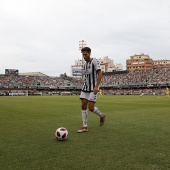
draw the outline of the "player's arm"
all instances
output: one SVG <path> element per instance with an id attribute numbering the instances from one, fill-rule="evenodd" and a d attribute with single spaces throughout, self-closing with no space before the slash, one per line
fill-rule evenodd
<path id="1" fill-rule="evenodd" d="M 102 78 L 102 74 L 101 70 L 97 70 L 97 76 L 98 74 L 96 84 L 93 90 L 94 93 L 97 94 L 99 90 L 97 89 L 99 89 L 99 85 Z"/>

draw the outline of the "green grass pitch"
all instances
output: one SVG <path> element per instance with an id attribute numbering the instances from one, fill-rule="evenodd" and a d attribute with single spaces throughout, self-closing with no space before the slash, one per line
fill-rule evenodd
<path id="1" fill-rule="evenodd" d="M 79 134 L 77 131 L 82 125 L 81 114 L 81 104 L 78 96 L 40 96 L 8 97 L 2 96 L 0 100 L 0 170 L 89 170 L 166 170 L 170 169 L 170 100 L 164 96 L 106 96 L 98 98 L 96 106 L 106 114 L 106 120 L 103 126 L 99 126 L 99 118 L 93 113 L 89 112 L 88 122 L 89 132 Z M 57 141 L 54 134 L 56 129 L 60 127 L 66 127 L 70 135 L 66 141 Z"/>

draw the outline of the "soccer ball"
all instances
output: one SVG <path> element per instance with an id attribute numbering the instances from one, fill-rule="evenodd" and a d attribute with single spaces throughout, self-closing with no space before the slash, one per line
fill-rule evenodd
<path id="1" fill-rule="evenodd" d="M 61 141 L 66 140 L 68 136 L 68 132 L 66 128 L 62 127 L 58 128 L 55 132 L 55 135 L 57 139 Z"/>

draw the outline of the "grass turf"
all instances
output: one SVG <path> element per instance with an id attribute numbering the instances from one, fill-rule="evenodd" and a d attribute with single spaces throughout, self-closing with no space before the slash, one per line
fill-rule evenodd
<path id="1" fill-rule="evenodd" d="M 77 131 L 82 125 L 81 116 L 81 111 L 79 96 L 54 96 L 16 97 L 13 96 L 9 97 L 0 97 L 0 132 L 1 136 L 0 141 L 0 170 L 66 170 L 64 169 L 72 170 L 86 169 L 111 170 L 166 170 L 170 169 L 170 100 L 164 96 L 105 96 L 98 99 L 96 106 L 106 114 L 106 122 L 101 128 L 99 125 L 99 118 L 94 114 L 89 112 L 88 124 L 89 132 L 78 134 Z M 66 141 L 57 141 L 54 135 L 55 131 L 59 127 L 66 127 L 70 135 Z"/>

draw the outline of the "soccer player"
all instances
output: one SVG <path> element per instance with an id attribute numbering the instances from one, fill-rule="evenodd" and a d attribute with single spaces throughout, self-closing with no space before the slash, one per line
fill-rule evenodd
<path id="1" fill-rule="evenodd" d="M 165 93 L 167 98 L 169 98 L 169 88 L 167 86 L 166 89 Z"/>
<path id="2" fill-rule="evenodd" d="M 80 133 L 84 132 L 88 132 L 87 120 L 88 118 L 88 110 L 94 113 L 100 117 L 100 125 L 101 127 L 104 123 L 105 119 L 105 114 L 100 111 L 95 105 L 97 98 L 97 94 L 99 90 L 99 86 L 102 76 L 100 65 L 99 61 L 94 58 L 91 58 L 91 49 L 88 47 L 83 47 L 81 51 L 83 57 L 85 61 L 82 71 L 83 77 L 83 81 L 84 81 L 81 92 L 80 96 L 81 102 L 83 127 L 78 130 L 77 132 Z"/>
<path id="3" fill-rule="evenodd" d="M 102 89 L 100 89 L 99 92 L 99 97 L 103 97 Z"/>
<path id="4" fill-rule="evenodd" d="M 144 94 L 142 90 L 140 90 L 140 96 L 141 98 Z"/>

